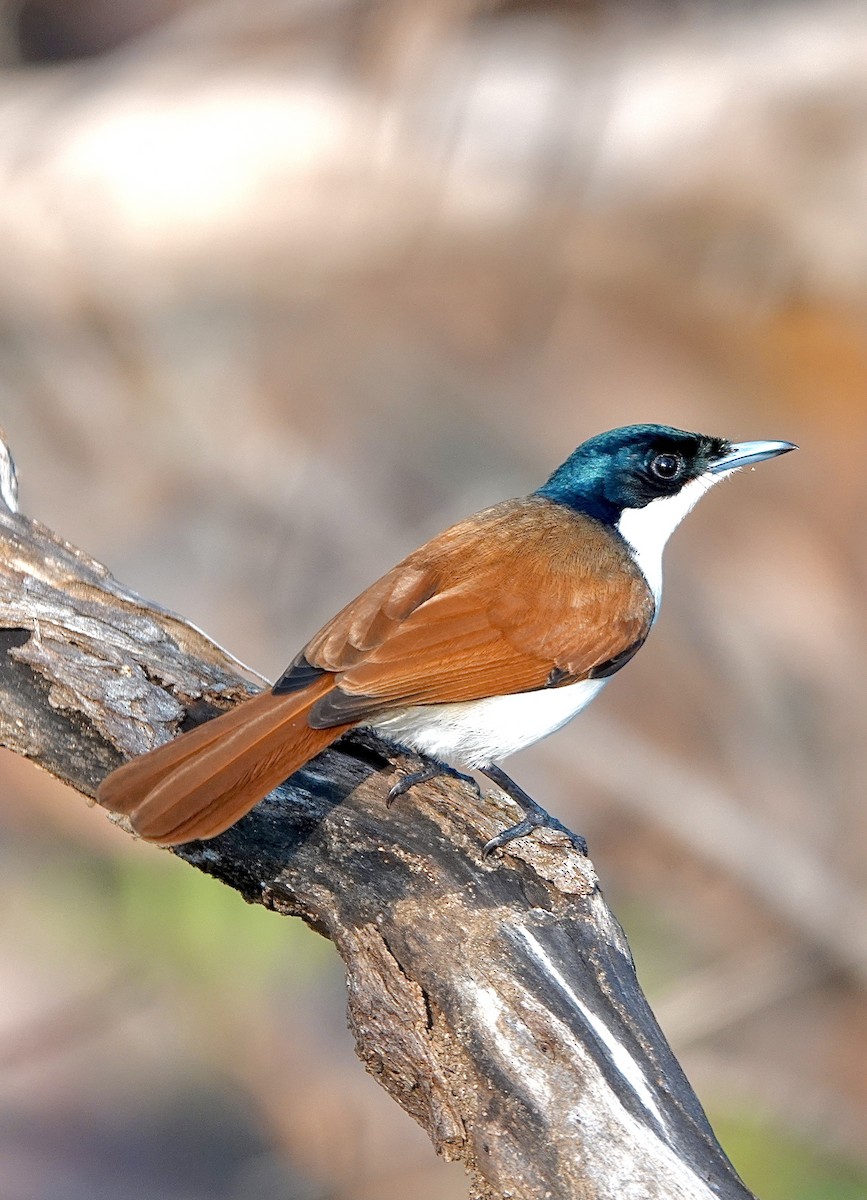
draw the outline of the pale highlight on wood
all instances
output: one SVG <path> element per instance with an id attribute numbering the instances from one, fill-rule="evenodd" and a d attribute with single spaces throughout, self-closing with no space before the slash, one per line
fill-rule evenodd
<path id="1" fill-rule="evenodd" d="M 387 788 L 416 761 L 387 764 L 374 744 L 342 744 L 317 757 L 234 827 L 208 843 L 180 847 L 178 856 L 276 912 L 301 916 L 334 942 L 346 965 L 350 1020 L 360 1057 L 384 1088 L 425 1128 L 439 1152 L 466 1165 L 472 1200 L 625 1200 L 749 1200 L 641 994 L 624 934 L 604 903 L 593 866 L 553 830 L 540 831 L 494 862 L 481 862 L 481 845 L 520 814 L 500 795 L 482 799 L 456 781 L 429 783 L 386 809 Z M 129 593 L 98 564 L 36 523 L 0 505 L 0 740 L 91 797 L 109 770 L 214 710 L 232 705 L 251 692 L 236 661 L 182 619 Z"/>

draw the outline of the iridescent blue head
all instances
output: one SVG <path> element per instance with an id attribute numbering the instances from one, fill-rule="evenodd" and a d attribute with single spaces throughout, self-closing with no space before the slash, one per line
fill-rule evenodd
<path id="1" fill-rule="evenodd" d="M 645 424 L 619 428 L 597 435 L 581 444 L 538 491 L 539 495 L 587 514 L 609 525 L 618 526 L 623 511 L 643 509 L 657 501 L 677 497 L 690 485 L 702 480 L 701 493 L 729 471 L 770 458 L 796 448 L 789 442 L 750 442 L 733 444 L 725 439 L 684 431 L 663 425 Z"/>
<path id="2" fill-rule="evenodd" d="M 728 472 L 797 449 L 791 442 L 763 441 L 739 443 L 659 425 L 633 425 L 598 435 L 581 444 L 535 494 L 585 514 L 613 528 L 625 540 L 659 605 L 662 587 L 662 551 L 671 533 L 702 495 Z"/>

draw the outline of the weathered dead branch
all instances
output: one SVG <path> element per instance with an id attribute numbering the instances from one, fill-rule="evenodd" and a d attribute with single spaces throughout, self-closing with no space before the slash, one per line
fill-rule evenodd
<path id="1" fill-rule="evenodd" d="M 424 1126 L 440 1152 L 467 1165 L 475 1198 L 511 1197 L 529 1200 L 749 1197 L 718 1144 L 638 985 L 624 934 L 604 903 L 593 866 L 553 831 L 516 843 L 507 856 L 482 863 L 480 847 L 501 825 L 518 819 L 508 802 L 449 781 L 421 786 L 388 810 L 382 800 L 398 769 L 374 742 L 356 738 L 324 753 L 221 838 L 177 848 L 179 857 L 237 889 L 247 900 L 305 920 L 334 942 L 346 965 L 351 1023 L 360 1058 L 391 1095 Z M 101 565 L 16 511 L 11 459 L 0 457 L 4 477 L 0 493 L 0 739 L 89 797 L 111 766 L 239 699 L 252 687 L 236 661 L 184 620 L 124 590 Z"/>

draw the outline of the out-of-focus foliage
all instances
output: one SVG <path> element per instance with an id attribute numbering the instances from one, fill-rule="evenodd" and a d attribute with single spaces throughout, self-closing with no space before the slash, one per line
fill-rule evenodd
<path id="1" fill-rule="evenodd" d="M 864 1171 L 850 1162 L 835 1160 L 833 1156 L 817 1152 L 815 1145 L 806 1140 L 788 1136 L 771 1121 L 741 1111 L 738 1115 L 717 1116 L 716 1128 L 752 1189 L 764 1200 L 789 1200 L 793 1195 L 805 1200 L 862 1200 L 867 1180 Z"/>
<path id="2" fill-rule="evenodd" d="M 23 507 L 104 560 L 124 582 L 180 610 L 272 678 L 335 608 L 426 536 L 485 502 L 531 489 L 588 433 L 642 419 L 741 438 L 789 438 L 803 449 L 715 490 L 678 533 L 668 554 L 665 608 L 648 646 L 578 723 L 511 763 L 516 776 L 587 837 L 662 1023 L 743 1174 L 765 1200 L 844 1200 L 867 1193 L 867 920 L 865 524 L 867 428 L 867 16 L 859 3 L 475 3 L 471 0 L 148 0 L 29 0 L 0 8 L 0 411 L 19 465 Z M 0 805 L 0 1170 L 9 1200 L 135 1199 L 446 1200 L 466 1194 L 460 1170 L 433 1160 L 421 1134 L 359 1070 L 345 1026 L 337 958 L 301 926 L 260 911 L 148 847 L 137 846 L 28 764 L 4 757 Z"/>

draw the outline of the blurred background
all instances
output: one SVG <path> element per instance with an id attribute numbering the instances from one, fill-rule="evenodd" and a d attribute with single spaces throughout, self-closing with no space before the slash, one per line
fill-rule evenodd
<path id="1" fill-rule="evenodd" d="M 761 3 L 756 0 L 102 0 L 21 0 L 0 4 L 0 416 L 19 466 L 22 508 L 105 562 L 125 584 L 180 611 L 271 679 L 334 610 L 424 538 L 481 505 L 532 489 L 588 434 L 632 421 L 658 421 L 729 437 L 794 439 L 801 453 L 741 475 L 702 503 L 669 547 L 663 615 L 646 649 L 576 724 L 511 762 L 522 784 L 588 839 L 609 901 L 627 929 L 651 1003 L 737 1167 L 762 1200 L 853 1200 L 867 1196 L 867 737 L 867 543 L 867 12 L 860 2 Z M 4 753 L 0 763 L 0 1183 L 3 1200 L 450 1200 L 467 1195 L 462 1169 L 436 1160 L 424 1136 L 360 1069 L 345 1025 L 342 971 L 331 946 L 152 849 L 135 844 L 30 764 Z"/>

